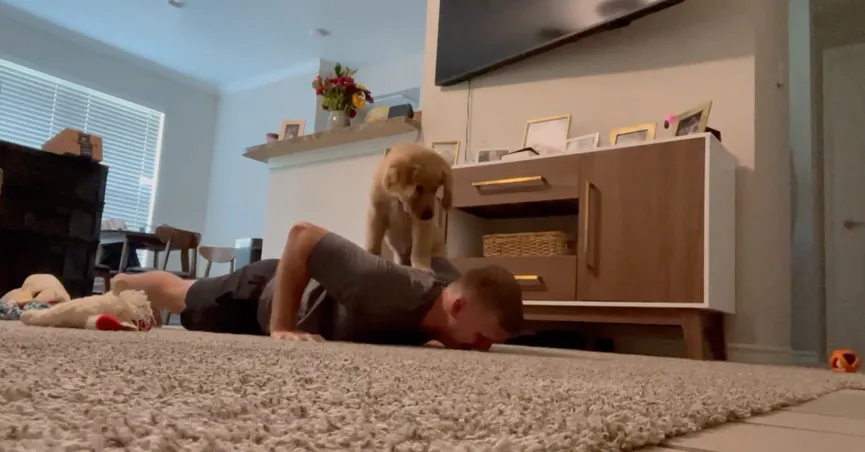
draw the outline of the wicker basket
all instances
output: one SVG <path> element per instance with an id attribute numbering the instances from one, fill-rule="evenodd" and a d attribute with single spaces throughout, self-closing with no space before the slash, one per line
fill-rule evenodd
<path id="1" fill-rule="evenodd" d="M 489 257 L 502 256 L 511 257 L 534 256 L 554 256 L 570 254 L 567 235 L 560 231 L 551 231 L 547 232 L 538 232 L 503 234 L 493 234 L 483 236 L 483 257 Z"/>

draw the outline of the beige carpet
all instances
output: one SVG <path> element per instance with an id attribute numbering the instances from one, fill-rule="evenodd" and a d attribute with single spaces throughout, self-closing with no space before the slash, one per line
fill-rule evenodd
<path id="1" fill-rule="evenodd" d="M 15 322 L 0 322 L 0 451 L 152 450 L 414 451 L 616 451 L 657 443 L 668 437 L 810 399 L 841 388 L 865 388 L 861 375 L 836 375 L 827 371 L 554 351 L 504 347 L 490 353 L 464 352 L 431 349 L 391 348 L 332 343 L 276 343 L 267 338 L 203 334 L 174 330 L 158 330 L 148 333 L 111 333 L 27 327 Z"/>

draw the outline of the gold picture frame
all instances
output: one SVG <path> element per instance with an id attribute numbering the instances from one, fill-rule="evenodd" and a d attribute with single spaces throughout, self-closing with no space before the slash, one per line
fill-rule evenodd
<path id="1" fill-rule="evenodd" d="M 571 119 L 571 113 L 567 114 L 552 116 L 529 120 L 526 122 L 522 144 L 522 148 L 529 146 L 533 147 L 539 154 L 562 153 L 565 151 L 565 143 L 569 135 Z M 540 131 L 540 135 L 530 140 L 529 138 L 530 132 L 533 127 L 537 128 L 539 124 L 550 123 L 553 129 Z M 552 136 L 551 132 L 558 136 L 558 131 L 554 131 L 555 127 L 555 122 L 563 122 L 563 131 L 560 141 L 557 136 Z"/>
<path id="2" fill-rule="evenodd" d="M 280 127 L 278 139 L 281 140 L 289 139 L 293 139 L 301 136 L 304 134 L 305 120 L 283 120 Z"/>
<path id="3" fill-rule="evenodd" d="M 431 143 L 430 148 L 441 155 L 447 161 L 449 161 L 452 166 L 457 164 L 459 160 L 460 142 L 459 140 L 455 140 L 451 141 L 437 141 Z"/>
<path id="4" fill-rule="evenodd" d="M 676 128 L 674 136 L 684 136 L 696 133 L 704 133 L 707 128 L 709 116 L 712 105 L 712 101 L 708 101 L 698 107 L 680 114 L 676 118 Z"/>
<path id="5" fill-rule="evenodd" d="M 656 130 L 656 123 L 643 123 L 635 125 L 613 129 L 610 133 L 609 138 L 609 145 L 640 143 L 652 140 L 655 138 Z M 625 137 L 625 141 L 620 140 Z"/>

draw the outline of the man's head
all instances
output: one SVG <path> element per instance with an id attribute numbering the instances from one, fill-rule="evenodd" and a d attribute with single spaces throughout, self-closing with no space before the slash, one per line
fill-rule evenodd
<path id="1" fill-rule="evenodd" d="M 448 347 L 487 351 L 493 343 L 502 343 L 511 335 L 519 332 L 523 319 L 522 293 L 517 281 L 511 273 L 502 267 L 494 265 L 468 270 L 460 279 L 449 285 L 443 293 L 442 305 L 448 317 L 447 326 L 438 340 Z"/>

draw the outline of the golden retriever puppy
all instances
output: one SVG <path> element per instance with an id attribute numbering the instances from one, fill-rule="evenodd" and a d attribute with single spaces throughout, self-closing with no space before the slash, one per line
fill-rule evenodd
<path id="1" fill-rule="evenodd" d="M 400 264 L 431 271 L 431 260 L 434 255 L 441 255 L 444 250 L 444 239 L 435 219 L 438 188 L 443 188 L 442 206 L 445 211 L 452 205 L 452 180 L 450 164 L 437 153 L 418 144 L 404 143 L 392 147 L 382 160 L 374 175 L 367 221 L 366 249 L 376 255 L 381 255 L 382 243 L 385 237 Z"/>

